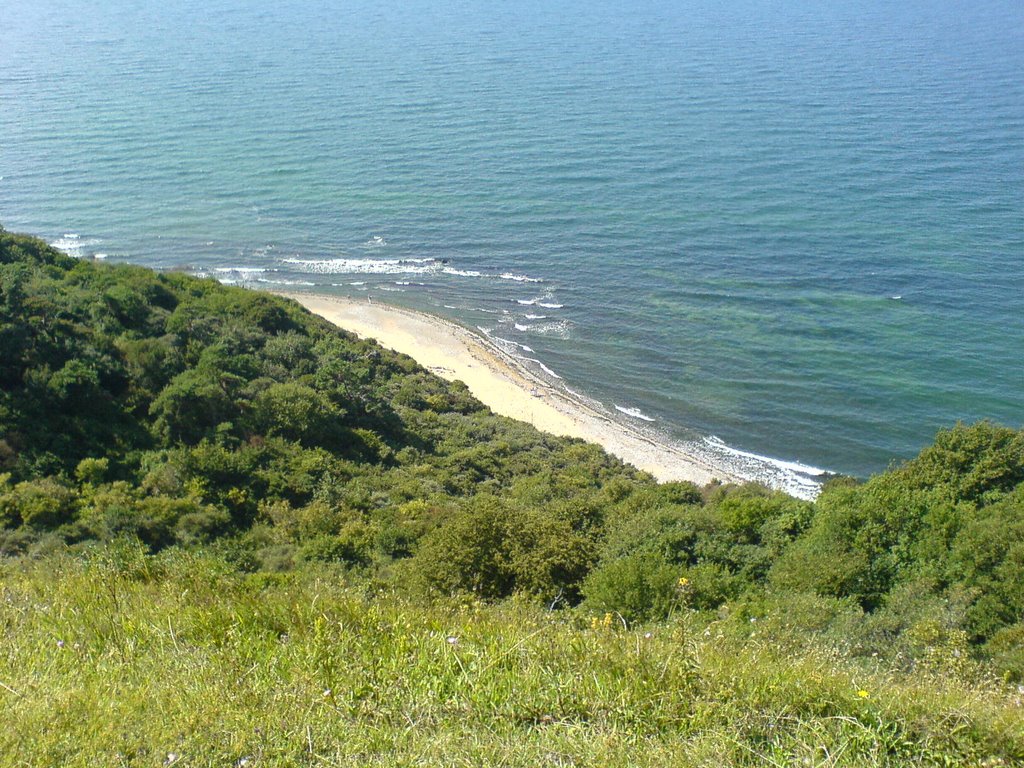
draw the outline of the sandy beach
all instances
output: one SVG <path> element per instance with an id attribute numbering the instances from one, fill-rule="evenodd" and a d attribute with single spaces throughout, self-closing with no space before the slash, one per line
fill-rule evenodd
<path id="1" fill-rule="evenodd" d="M 332 323 L 361 337 L 374 339 L 387 348 L 409 355 L 424 367 L 445 379 L 463 381 L 474 395 L 496 413 L 527 422 L 548 433 L 580 438 L 600 445 L 608 452 L 663 481 L 686 480 L 702 485 L 714 481 L 740 481 L 738 476 L 688 453 L 683 446 L 657 440 L 612 419 L 580 399 L 536 377 L 512 358 L 480 336 L 456 324 L 431 315 L 368 301 L 299 293 L 284 294 Z"/>

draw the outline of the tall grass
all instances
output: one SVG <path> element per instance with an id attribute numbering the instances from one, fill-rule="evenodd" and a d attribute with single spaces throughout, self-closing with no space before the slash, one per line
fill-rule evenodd
<path id="1" fill-rule="evenodd" d="M 342 574 L 326 571 L 281 577 L 237 574 L 212 556 L 172 552 L 153 558 L 129 546 L 113 546 L 81 558 L 58 556 L 0 564 L 0 714 L 0 764 L 14 766 L 272 766 L 281 765 L 391 766 L 1008 765 L 1024 758 L 1024 713 L 1018 691 L 982 677 L 920 670 L 908 675 L 848 659 L 809 643 L 795 656 L 772 637 L 739 633 L 683 615 L 663 625 L 626 630 L 615 617 L 598 621 L 513 600 L 496 606 L 464 601 L 429 605 L 346 585 Z"/>

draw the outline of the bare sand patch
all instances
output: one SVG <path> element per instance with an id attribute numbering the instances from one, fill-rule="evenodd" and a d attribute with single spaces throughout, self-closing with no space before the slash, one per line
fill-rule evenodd
<path id="1" fill-rule="evenodd" d="M 409 355 L 425 368 L 450 381 L 461 380 L 477 398 L 496 413 L 527 422 L 548 433 L 579 438 L 600 445 L 608 452 L 663 481 L 686 480 L 704 485 L 714 480 L 739 481 L 738 477 L 722 467 L 716 467 L 686 452 L 683 446 L 659 440 L 612 419 L 580 399 L 542 380 L 481 336 L 455 323 L 427 314 L 371 301 L 297 293 L 284 294 L 334 324 L 363 338 L 371 338 L 388 348 Z"/>

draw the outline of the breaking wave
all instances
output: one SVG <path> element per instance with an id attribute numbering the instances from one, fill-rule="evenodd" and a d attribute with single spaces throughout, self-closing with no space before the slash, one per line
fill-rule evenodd
<path id="1" fill-rule="evenodd" d="M 614 405 L 615 409 L 624 414 L 647 422 L 653 422 L 657 420 L 644 414 L 639 408 L 631 407 L 625 407 L 618 405 Z"/>

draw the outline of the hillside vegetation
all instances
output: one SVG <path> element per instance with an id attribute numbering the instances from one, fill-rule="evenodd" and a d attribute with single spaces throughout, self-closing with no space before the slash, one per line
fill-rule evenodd
<path id="1" fill-rule="evenodd" d="M 761 487 L 660 484 L 589 445 L 493 415 L 461 386 L 441 381 L 409 359 L 334 328 L 288 300 L 184 275 L 70 259 L 39 241 L 0 230 L 0 555 L 0 618 L 9 646 L 0 658 L 0 697 L 9 727 L 0 737 L 0 752 L 31 764 L 252 764 L 523 765 L 820 764 L 825 765 L 1010 764 L 1024 755 L 1024 432 L 984 422 L 945 430 L 918 457 L 865 482 L 837 477 L 812 504 Z"/>

